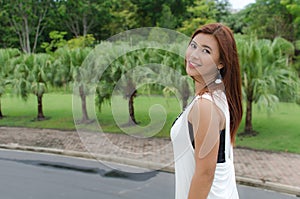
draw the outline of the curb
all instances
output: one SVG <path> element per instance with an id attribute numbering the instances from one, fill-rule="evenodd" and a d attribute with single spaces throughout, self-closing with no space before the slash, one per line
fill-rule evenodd
<path id="1" fill-rule="evenodd" d="M 145 161 L 136 160 L 122 157 L 115 157 L 106 155 L 98 154 L 93 154 L 86 152 L 82 152 L 67 150 L 50 148 L 38 147 L 26 146 L 15 144 L 0 144 L 0 148 L 4 149 L 15 150 L 30 151 L 35 152 L 46 153 L 76 157 L 90 159 L 99 160 L 116 163 L 139 167 L 144 168 L 156 170 L 159 168 L 158 170 L 167 172 L 174 173 L 174 168 L 173 166 L 156 163 Z M 237 184 L 260 188 L 288 194 L 293 195 L 300 197 L 300 187 L 291 186 L 282 184 L 245 177 L 240 176 L 236 176 Z"/>
<path id="2" fill-rule="evenodd" d="M 173 173 L 174 172 L 174 168 L 172 166 L 163 164 L 150 162 L 148 161 L 144 161 L 126 158 L 122 157 L 118 157 L 109 155 L 99 154 L 94 154 L 87 152 L 83 152 L 68 150 L 51 148 L 39 147 L 27 146 L 16 144 L 0 144 L 0 148 L 4 149 L 13 150 L 18 150 L 35 152 L 46 153 L 61 155 L 76 157 L 81 158 L 91 159 L 99 161 L 105 161 L 132 166 L 149 169 L 152 170 L 159 170 L 161 171 Z"/>
<path id="3" fill-rule="evenodd" d="M 270 190 L 282 193 L 290 194 L 291 195 L 295 195 L 296 197 L 300 197 L 300 188 L 298 187 L 276 183 L 268 181 L 264 181 L 256 179 L 239 176 L 236 176 L 236 180 L 237 184 L 249 186 L 254 187 L 258 187 L 258 188 Z"/>

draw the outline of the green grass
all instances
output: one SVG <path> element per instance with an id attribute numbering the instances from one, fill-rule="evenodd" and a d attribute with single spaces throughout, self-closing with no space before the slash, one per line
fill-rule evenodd
<path id="1" fill-rule="evenodd" d="M 37 111 L 37 101 L 35 95 L 30 95 L 26 102 L 21 99 L 16 97 L 6 96 L 2 97 L 2 111 L 5 116 L 4 118 L 0 120 L 0 126 L 19 126 L 35 128 L 47 128 L 69 130 L 73 130 L 75 129 L 72 112 L 72 95 L 68 94 L 45 94 L 43 98 L 43 106 L 44 115 L 49 119 L 42 121 L 36 121 Z"/>
<path id="2" fill-rule="evenodd" d="M 257 136 L 250 137 L 246 137 L 238 136 L 236 140 L 236 145 L 239 146 L 265 150 L 293 152 L 300 153 L 300 126 L 299 122 L 300 110 L 300 106 L 296 104 L 284 103 L 280 103 L 275 111 L 269 115 L 265 112 L 261 111 L 255 106 L 253 112 L 253 128 L 258 132 Z M 244 118 L 239 130 L 239 132 L 243 131 L 244 125 Z"/>
<path id="3" fill-rule="evenodd" d="M 123 130 L 128 134 L 142 134 L 147 137 L 151 136 L 156 131 L 158 127 L 162 127 L 161 131 L 155 135 L 158 137 L 168 137 L 171 126 L 173 122 L 180 113 L 181 110 L 180 105 L 176 99 L 177 98 L 166 98 L 159 96 L 138 96 L 135 100 L 134 106 L 135 110 L 135 116 L 138 123 L 139 121 L 139 126 L 145 128 L 138 128 L 124 127 Z M 112 102 L 116 101 L 118 103 L 113 103 L 112 106 L 107 106 L 109 105 L 104 106 L 101 113 L 98 113 L 98 118 L 99 122 L 106 132 L 120 132 L 120 128 L 115 124 L 114 120 L 117 120 L 121 127 L 128 122 L 129 118 L 128 107 L 128 102 L 121 97 L 117 97 Z M 145 132 L 150 129 L 153 132 Z M 112 108 L 113 106 L 113 113 L 111 112 Z"/>
<path id="4" fill-rule="evenodd" d="M 87 125 L 79 125 L 78 127 L 98 128 L 99 123 L 104 132 L 115 133 L 124 133 L 149 137 L 153 136 L 160 137 L 168 137 L 170 128 L 174 120 L 180 112 L 180 105 L 175 97 L 167 99 L 159 96 L 138 96 L 135 100 L 135 110 L 136 118 L 139 123 L 140 128 L 126 127 L 122 126 L 128 122 L 128 112 L 127 101 L 120 97 L 115 97 L 112 106 L 107 103 L 102 107 L 102 111 L 94 110 L 94 106 L 89 106 L 88 109 L 90 116 L 99 122 Z M 254 105 L 253 114 L 253 128 L 259 132 L 257 136 L 251 137 L 243 137 L 238 135 L 236 141 L 236 146 L 265 150 L 278 151 L 284 151 L 300 153 L 300 128 L 299 121 L 300 105 L 285 103 L 280 103 L 277 109 L 271 115 L 259 110 Z M 49 119 L 42 121 L 36 121 L 37 109 L 37 104 L 36 99 L 32 94 L 26 102 L 16 97 L 4 96 L 1 101 L 2 105 L 2 111 L 6 117 L 0 120 L 0 126 L 18 126 L 36 128 L 47 128 L 67 130 L 76 130 L 74 122 L 72 110 L 72 94 L 50 93 L 45 95 L 43 99 L 44 107 L 44 114 Z M 75 100 L 77 107 L 74 112 L 80 114 L 80 104 Z M 151 108 L 155 110 L 152 113 L 152 122 L 149 116 L 149 111 Z M 244 127 L 244 119 L 239 129 L 240 133 Z M 157 126 L 163 127 L 157 134 Z M 160 104 L 163 108 L 159 109 L 155 104 Z M 93 98 L 87 99 L 92 105 Z M 115 120 L 119 123 L 121 127 L 117 126 Z M 147 126 L 152 123 L 154 126 Z M 165 118 L 166 122 L 162 123 Z"/>

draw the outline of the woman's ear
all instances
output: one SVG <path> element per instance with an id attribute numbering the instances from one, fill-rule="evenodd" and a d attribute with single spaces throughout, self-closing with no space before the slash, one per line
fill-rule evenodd
<path id="1" fill-rule="evenodd" d="M 222 63 L 223 62 L 219 63 L 219 65 L 217 67 L 219 70 L 223 68 L 224 67 Z"/>

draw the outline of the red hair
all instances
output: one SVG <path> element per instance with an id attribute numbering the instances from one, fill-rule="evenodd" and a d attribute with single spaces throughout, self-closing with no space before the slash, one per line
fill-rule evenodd
<path id="1" fill-rule="evenodd" d="M 236 44 L 233 34 L 230 28 L 219 23 L 211 23 L 213 24 L 208 24 L 201 27 L 195 31 L 191 38 L 191 40 L 198 34 L 200 33 L 212 35 L 215 37 L 219 46 L 220 55 L 220 59 L 224 67 L 220 69 L 220 71 L 222 78 L 229 107 L 230 117 L 230 126 L 231 142 L 234 143 L 236 134 L 241 121 L 243 112 L 242 108 L 241 79 L 240 68 Z"/>

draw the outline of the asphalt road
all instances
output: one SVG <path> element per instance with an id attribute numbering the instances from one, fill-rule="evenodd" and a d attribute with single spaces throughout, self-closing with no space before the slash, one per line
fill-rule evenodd
<path id="1" fill-rule="evenodd" d="M 108 163 L 103 164 L 99 162 L 91 160 L 55 155 L 17 151 L 5 150 L 0 150 L 0 198 L 7 199 L 97 199 L 161 199 L 174 199 L 174 174 L 170 173 L 154 171 L 143 171 L 143 169 Z M 260 189 L 243 186 L 238 186 L 240 199 L 294 199 L 297 197 Z M 121 172 L 123 167 L 125 172 L 131 170 L 133 173 Z"/>

